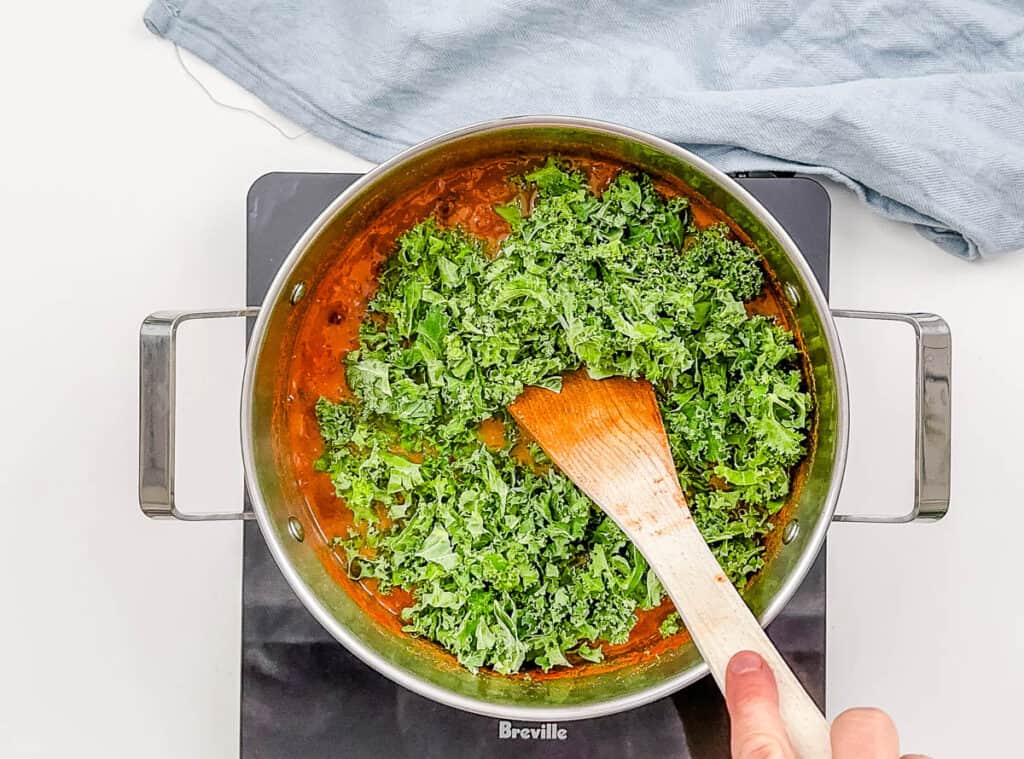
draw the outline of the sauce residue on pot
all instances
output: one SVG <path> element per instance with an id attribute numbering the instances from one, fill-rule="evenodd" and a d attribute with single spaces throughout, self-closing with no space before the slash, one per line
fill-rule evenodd
<path id="1" fill-rule="evenodd" d="M 377 287 L 378 272 L 401 234 L 431 214 L 444 226 L 460 225 L 496 250 L 510 227 L 492 208 L 524 192 L 507 181 L 544 162 L 546 156 L 526 155 L 459 166 L 416 188 L 385 208 L 356 238 L 334 251 L 333 261 L 295 315 L 294 340 L 281 394 L 286 400 L 275 424 L 282 437 L 276 443 L 308 508 L 308 517 L 318 533 L 317 551 L 331 575 L 368 615 L 396 633 L 402 630 L 401 610 L 414 602 L 409 592 L 396 588 L 389 594 L 379 593 L 374 580 L 352 580 L 343 553 L 330 545 L 331 537 L 347 534 L 354 526 L 352 513 L 337 496 L 328 474 L 314 471 L 313 465 L 324 450 L 314 410 L 321 395 L 335 400 L 352 396 L 345 378 L 344 357 L 358 345 L 358 330 Z M 628 643 L 604 646 L 605 660 L 599 663 L 573 662 L 582 666 L 554 669 L 546 673 L 534 668 L 514 676 L 541 679 L 568 677 L 631 666 L 682 646 L 690 640 L 685 631 L 663 639 L 658 631 L 661 623 L 674 609 L 668 599 L 657 608 L 639 612 Z M 692 216 L 699 227 L 725 222 L 744 243 L 750 241 L 734 222 L 681 181 L 655 178 L 656 187 L 666 196 L 688 195 Z M 592 189 L 600 193 L 618 172 L 630 166 L 599 158 L 562 156 L 587 175 Z M 789 329 L 792 317 L 769 271 L 769 285 L 760 297 L 748 304 L 748 312 L 774 316 Z M 789 501 L 776 520 L 777 529 L 768 541 L 768 559 L 780 546 L 778 535 L 796 501 L 806 463 L 798 467 Z M 498 447 L 505 435 L 500 423 L 484 421 L 479 432 L 484 443 Z M 439 646 L 432 644 L 440 657 L 456 661 Z M 519 198 L 529 208 L 530 197 Z"/>

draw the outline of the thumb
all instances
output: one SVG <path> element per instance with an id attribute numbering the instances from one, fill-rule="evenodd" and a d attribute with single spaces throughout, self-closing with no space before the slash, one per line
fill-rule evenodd
<path id="1" fill-rule="evenodd" d="M 733 656 L 727 668 L 725 694 L 731 721 L 731 748 L 733 759 L 795 759 L 795 754 L 790 744 L 780 715 L 778 693 L 774 676 L 766 662 L 756 652 L 742 651 Z"/>

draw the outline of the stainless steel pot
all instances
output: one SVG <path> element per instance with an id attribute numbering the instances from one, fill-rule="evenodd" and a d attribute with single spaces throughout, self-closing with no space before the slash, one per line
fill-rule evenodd
<path id="1" fill-rule="evenodd" d="M 808 475 L 782 547 L 748 590 L 745 598 L 763 625 L 771 621 L 791 597 L 817 556 L 830 521 L 891 522 L 940 519 L 948 509 L 950 465 L 950 330 L 936 314 L 830 311 L 815 278 L 796 245 L 770 213 L 733 180 L 693 154 L 658 138 L 624 127 L 582 119 L 558 117 L 522 117 L 475 125 L 422 143 L 373 170 L 338 197 L 305 232 L 282 265 L 262 306 L 220 311 L 154 313 L 141 328 L 140 417 L 140 506 L 147 515 L 197 521 L 255 518 L 280 569 L 306 607 L 334 637 L 370 666 L 407 688 L 436 701 L 481 714 L 519 720 L 570 720 L 599 716 L 633 708 L 668 695 L 702 677 L 708 671 L 692 643 L 645 664 L 580 677 L 533 681 L 474 674 L 446 665 L 421 643 L 395 633 L 368 617 L 328 573 L 313 548 L 320 535 L 298 491 L 290 465 L 275 447 L 275 411 L 283 401 L 278 387 L 290 348 L 289 317 L 305 307 L 303 296 L 312 291 L 340 245 L 359 233 L 376 213 L 411 188 L 463 161 L 517 153 L 590 153 L 623 161 L 651 174 L 679 176 L 738 223 L 758 247 L 778 277 L 791 304 L 811 362 L 818 417 Z M 917 344 L 915 499 L 911 511 L 899 517 L 834 515 L 846 461 L 848 426 L 847 382 L 840 344 L 833 320 L 835 316 L 903 321 L 914 328 Z M 253 512 L 198 514 L 179 511 L 174 500 L 174 374 L 176 329 L 184 320 L 254 316 L 241 397 L 241 427 L 245 475 Z"/>

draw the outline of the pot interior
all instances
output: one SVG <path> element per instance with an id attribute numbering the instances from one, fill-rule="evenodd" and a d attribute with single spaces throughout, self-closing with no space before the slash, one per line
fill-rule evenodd
<path id="1" fill-rule="evenodd" d="M 831 322 L 819 288 L 797 249 L 773 219 L 740 187 L 683 150 L 627 129 L 570 120 L 538 118 L 510 120 L 468 129 L 424 144 L 378 168 L 340 197 L 310 229 L 285 262 L 268 295 L 253 338 L 242 398 L 247 476 L 253 503 L 272 553 L 301 599 L 336 638 L 379 671 L 425 696 L 472 711 L 520 719 L 568 719 L 595 716 L 637 706 L 673 692 L 707 672 L 692 642 L 610 665 L 585 665 L 566 676 L 507 677 L 487 672 L 473 675 L 432 643 L 401 634 L 399 621 L 389 615 L 368 613 L 328 543 L 334 532 L 315 503 L 311 508 L 301 486 L 315 475 L 288 447 L 289 403 L 308 402 L 289 381 L 289 368 L 302 319 L 332 294 L 324 290 L 328 272 L 343 270 L 369 281 L 373 274 L 365 262 L 341 257 L 380 214 L 457 167 L 492 159 L 528 155 L 555 155 L 610 160 L 628 165 L 673 185 L 685 184 L 693 194 L 726 213 L 738 234 L 757 247 L 777 281 L 774 285 L 794 303 L 787 317 L 805 352 L 805 375 L 815 402 L 815 420 L 795 494 L 778 521 L 779 528 L 769 542 L 769 561 L 743 593 L 755 614 L 765 623 L 780 610 L 814 560 L 835 505 L 845 449 L 845 413 L 841 365 Z M 288 530 L 288 519 L 296 519 L 304 526 L 305 540 L 297 542 Z M 781 540 L 782 527 L 794 519 L 800 528 L 788 544 Z M 305 294 L 299 299 L 292 297 L 300 283 Z"/>

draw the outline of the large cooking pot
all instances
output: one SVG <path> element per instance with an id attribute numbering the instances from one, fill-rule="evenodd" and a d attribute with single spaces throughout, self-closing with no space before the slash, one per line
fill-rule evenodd
<path id="1" fill-rule="evenodd" d="M 304 605 L 337 640 L 374 669 L 413 691 L 447 705 L 487 715 L 526 720 L 566 720 L 593 717 L 629 709 L 662 698 L 702 677 L 708 669 L 691 643 L 651 660 L 607 671 L 581 669 L 577 677 L 528 680 L 472 673 L 446 662 L 431 646 L 392 631 L 367 615 L 327 571 L 316 550 L 322 536 L 299 492 L 289 458 L 279 450 L 282 394 L 279 390 L 294 335 L 292 327 L 339 247 L 360 233 L 380 210 L 412 188 L 464 162 L 521 153 L 588 154 L 624 162 L 650 174 L 680 178 L 733 219 L 752 240 L 778 278 L 807 351 L 817 412 L 816 433 L 811 440 L 807 478 L 779 549 L 744 594 L 762 625 L 770 622 L 790 599 L 817 555 L 831 520 L 897 522 L 941 518 L 948 508 L 950 441 L 950 332 L 941 317 L 923 313 L 831 312 L 802 253 L 771 214 L 737 183 L 695 155 L 663 140 L 628 128 L 576 118 L 524 117 L 479 124 L 424 142 L 371 171 L 332 202 L 295 245 L 278 272 L 262 306 L 223 311 L 159 312 L 147 318 L 141 328 L 140 505 L 146 515 L 196 521 L 255 518 L 277 564 Z M 916 490 L 912 511 L 897 517 L 835 516 L 848 445 L 847 379 L 833 316 L 897 320 L 913 325 L 917 342 Z M 253 512 L 201 514 L 180 512 L 174 502 L 174 361 L 176 328 L 187 319 L 254 317 L 241 394 L 241 430 L 245 476 Z"/>

